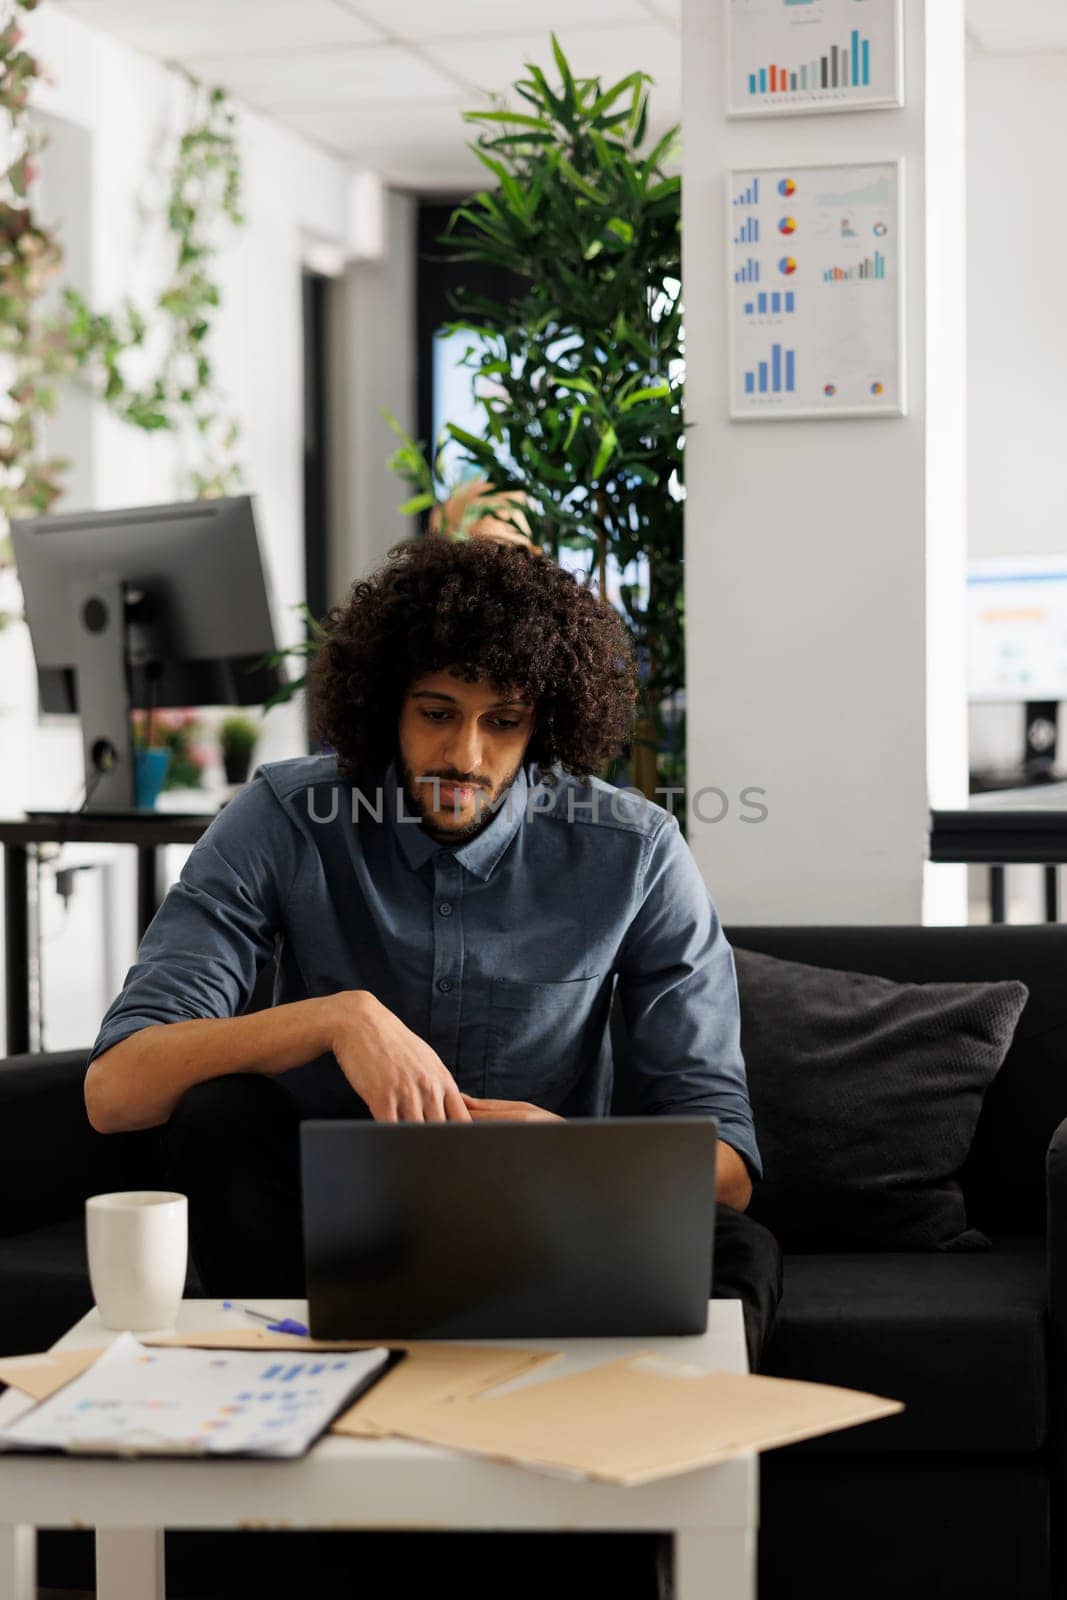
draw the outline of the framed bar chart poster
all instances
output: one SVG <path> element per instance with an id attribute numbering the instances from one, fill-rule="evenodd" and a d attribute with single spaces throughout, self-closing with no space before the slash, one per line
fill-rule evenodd
<path id="1" fill-rule="evenodd" d="M 727 114 L 731 117 L 852 111 L 903 104 L 902 22 L 901 0 L 727 0 Z"/>
<path id="2" fill-rule="evenodd" d="M 904 414 L 906 397 L 903 330 L 902 163 L 893 161 L 874 164 L 811 165 L 737 170 L 727 173 L 726 234 L 728 256 L 730 415 L 738 420 Z"/>

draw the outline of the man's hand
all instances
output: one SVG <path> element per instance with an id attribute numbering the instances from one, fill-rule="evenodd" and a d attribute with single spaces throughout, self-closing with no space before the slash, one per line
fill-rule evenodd
<path id="1" fill-rule="evenodd" d="M 429 1122 L 473 1120 L 453 1077 L 436 1052 L 368 991 L 358 990 L 337 994 L 330 1045 L 348 1082 L 367 1105 L 376 1121 L 392 1122 L 401 1121 Z"/>
<path id="2" fill-rule="evenodd" d="M 460 1097 L 468 1109 L 471 1120 L 479 1121 L 565 1121 L 565 1118 L 530 1103 L 497 1099 L 477 1098 L 460 1091 Z"/>

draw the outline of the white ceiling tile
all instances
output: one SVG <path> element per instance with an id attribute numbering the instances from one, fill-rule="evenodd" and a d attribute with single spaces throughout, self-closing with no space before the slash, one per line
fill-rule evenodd
<path id="1" fill-rule="evenodd" d="M 460 111 L 486 105 L 485 94 L 505 94 L 530 59 L 542 65 L 552 81 L 556 78 L 549 34 L 555 28 L 577 74 L 613 82 L 639 66 L 653 75 L 652 123 L 661 129 L 680 118 L 680 40 L 669 18 L 681 0 L 540 0 L 531 29 L 529 0 L 50 0 L 131 47 L 182 64 L 304 136 L 411 188 L 460 190 L 480 182 L 483 170 L 466 148 L 478 131 L 462 121 Z M 411 35 L 419 49 L 381 42 L 383 33 Z"/>
<path id="2" fill-rule="evenodd" d="M 663 101 L 680 108 L 681 51 L 679 37 L 666 26 L 650 22 L 640 26 L 607 30 L 561 29 L 558 37 L 574 73 L 581 77 L 598 77 L 607 85 L 640 68 L 653 76 L 652 106 L 659 111 Z M 529 61 L 541 67 L 552 84 L 558 79 L 548 34 L 532 33 L 509 38 L 434 45 L 432 53 L 434 59 L 470 84 L 489 93 L 505 93 L 515 80 L 525 75 L 523 68 Z"/>
<path id="3" fill-rule="evenodd" d="M 423 44 L 432 39 L 466 37 L 478 39 L 488 34 L 528 30 L 532 19 L 548 33 L 552 28 L 565 25 L 609 25 L 613 23 L 640 22 L 647 16 L 639 0 L 536 0 L 533 5 L 530 0 L 355 0 L 361 13 L 395 35 Z"/>
<path id="4" fill-rule="evenodd" d="M 966 0 L 966 15 L 968 30 L 984 50 L 991 53 L 1058 52 L 1067 51 L 1067 3 L 1063 0 L 1016 0 L 1009 4 L 1002 0 Z"/>
<path id="5" fill-rule="evenodd" d="M 393 144 L 464 153 L 464 145 L 471 135 L 460 117 L 465 103 L 459 99 L 442 102 L 394 102 L 293 110 L 280 113 L 280 119 L 292 130 L 347 155 L 359 156 L 368 151 Z"/>
<path id="6" fill-rule="evenodd" d="M 315 109 L 330 105 L 448 98 L 456 92 L 454 81 L 402 46 L 382 45 L 320 51 L 304 50 L 275 55 L 246 54 L 242 57 L 190 57 L 186 64 L 198 77 L 225 85 L 233 94 L 260 109 L 271 111 L 293 108 Z"/>
<path id="7" fill-rule="evenodd" d="M 368 146 L 354 155 L 327 142 L 322 145 L 327 151 L 346 157 L 355 166 L 368 168 L 378 174 L 385 183 L 416 191 L 421 194 L 445 191 L 454 196 L 472 192 L 479 186 L 482 169 L 467 150 L 438 145 L 432 142 L 410 143 L 391 137 L 386 143 Z"/>
<path id="8" fill-rule="evenodd" d="M 354 166 L 367 166 L 379 172 L 385 180 L 420 190 L 470 191 L 488 181 L 484 169 L 467 147 L 471 131 L 459 115 L 470 102 L 460 101 L 453 103 L 412 105 L 399 103 L 371 106 L 283 112 L 277 118 L 295 133 L 349 159 Z M 667 121 L 653 120 L 646 145 L 650 149 L 667 127 Z"/>
<path id="9" fill-rule="evenodd" d="M 68 8 L 90 26 L 113 35 L 131 48 L 162 58 L 183 60 L 190 55 L 212 55 L 357 44 L 381 40 L 382 31 L 337 0 L 73 0 Z"/>

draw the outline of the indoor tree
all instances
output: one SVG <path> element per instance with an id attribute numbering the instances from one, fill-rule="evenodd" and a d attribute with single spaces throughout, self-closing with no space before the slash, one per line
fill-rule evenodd
<path id="1" fill-rule="evenodd" d="M 607 89 L 595 78 L 576 78 L 554 36 L 556 85 L 534 64 L 514 86 L 519 105 L 464 113 L 481 131 L 471 148 L 494 181 L 456 209 L 441 240 L 450 260 L 483 263 L 499 269 L 505 287 L 496 298 L 461 290 L 454 297 L 455 318 L 442 333 L 465 332 L 474 395 L 483 413 L 482 437 L 450 424 L 432 454 L 406 438 L 391 463 L 418 491 L 403 510 L 425 511 L 446 497 L 442 443 L 458 447 L 465 472 L 479 474 L 499 490 L 518 491 L 534 540 L 554 557 L 565 547 L 588 552 L 588 580 L 607 593 L 610 559 L 637 579 L 620 584 L 619 603 L 634 639 L 643 681 L 630 779 L 650 797 L 658 784 L 681 782 L 684 737 L 680 718 L 665 728 L 660 706 L 684 685 L 682 464 L 683 460 L 680 178 L 664 169 L 678 132 L 674 128 L 646 150 L 650 77 L 638 70 Z M 500 501 L 499 516 L 509 519 L 508 501 Z"/>

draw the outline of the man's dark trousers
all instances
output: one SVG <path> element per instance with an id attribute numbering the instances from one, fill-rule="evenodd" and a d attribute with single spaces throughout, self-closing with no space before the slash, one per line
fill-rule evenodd
<path id="1" fill-rule="evenodd" d="M 189 1197 L 192 1257 L 206 1294 L 217 1298 L 300 1297 L 305 1292 L 299 1161 L 299 1106 L 279 1080 L 257 1075 L 232 1075 L 205 1082 L 185 1094 L 161 1135 L 169 1183 Z M 750 1368 L 756 1370 L 772 1331 L 781 1290 L 781 1254 L 773 1235 L 745 1214 L 721 1204 L 717 1207 L 712 1298 L 736 1297 L 742 1300 Z"/>

